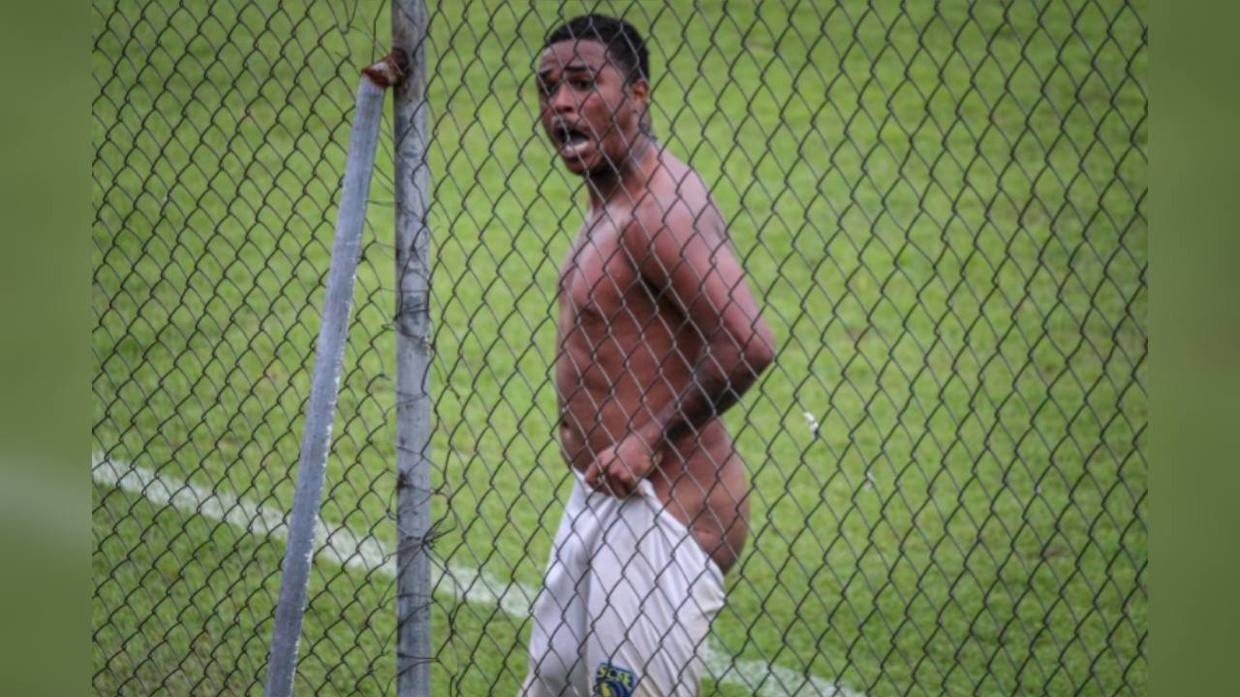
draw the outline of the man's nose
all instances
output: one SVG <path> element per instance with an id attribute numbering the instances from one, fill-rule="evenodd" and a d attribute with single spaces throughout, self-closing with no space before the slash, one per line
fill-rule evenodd
<path id="1" fill-rule="evenodd" d="M 560 114 L 573 113 L 576 108 L 576 99 L 569 89 L 565 86 L 561 85 L 555 91 L 552 96 L 551 105 L 553 113 Z"/>

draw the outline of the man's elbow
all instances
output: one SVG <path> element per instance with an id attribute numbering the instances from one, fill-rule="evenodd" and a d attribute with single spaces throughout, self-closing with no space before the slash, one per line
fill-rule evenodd
<path id="1" fill-rule="evenodd" d="M 755 378 L 761 375 L 774 360 L 776 352 L 775 342 L 772 332 L 762 323 L 755 331 L 750 341 L 746 343 L 743 352 L 743 360 L 747 368 Z"/>

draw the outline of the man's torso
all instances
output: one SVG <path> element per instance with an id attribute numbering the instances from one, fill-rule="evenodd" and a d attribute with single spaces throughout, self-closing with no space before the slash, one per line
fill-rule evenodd
<path id="1" fill-rule="evenodd" d="M 586 221 L 560 269 L 558 331 L 555 375 L 560 409 L 559 435 L 566 459 L 573 468 L 584 471 L 597 455 L 664 410 L 693 381 L 693 367 L 703 349 L 704 339 L 671 297 L 649 286 L 641 276 L 635 254 L 620 238 L 635 214 L 632 202 L 617 202 Z M 661 447 L 655 459 L 659 464 L 648 478 L 669 512 L 687 526 L 707 552 L 725 572 L 740 552 L 747 526 L 747 486 L 744 467 L 722 422 L 716 418 L 698 430 Z M 668 186 L 669 173 L 659 172 L 651 181 L 653 196 L 645 197 L 636 205 L 659 206 L 659 187 L 673 196 L 699 195 L 706 214 L 718 216 L 702 188 Z M 703 224 L 723 224 L 719 221 L 703 220 Z"/>

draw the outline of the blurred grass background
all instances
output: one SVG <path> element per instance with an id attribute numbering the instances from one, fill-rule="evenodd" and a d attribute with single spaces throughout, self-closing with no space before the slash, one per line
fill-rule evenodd
<path id="1" fill-rule="evenodd" d="M 710 183 L 782 349 L 775 366 L 728 418 L 753 478 L 753 534 L 713 634 L 727 654 L 828 678 L 867 694 L 1142 694 L 1146 680 L 1146 112 L 1146 5 L 1117 2 L 996 3 L 512 3 L 431 4 L 430 73 L 433 281 L 437 559 L 536 586 L 569 484 L 553 440 L 553 283 L 585 202 L 536 131 L 532 65 L 553 24 L 592 8 L 623 15 L 650 35 L 655 132 Z M 94 3 L 95 431 L 97 454 L 281 510 L 288 509 L 358 69 L 387 51 L 387 7 L 381 3 L 167 6 L 122 0 Z M 102 485 L 95 487 L 94 685 L 98 692 L 195 694 L 259 692 L 282 551 L 278 543 Z M 393 533 L 391 142 L 380 153 L 327 483 L 323 519 L 391 544 Z M 316 694 L 391 693 L 394 601 L 390 577 L 316 566 L 297 685 Z M 523 674 L 528 621 L 442 596 L 435 618 L 439 694 L 513 694 Z"/>

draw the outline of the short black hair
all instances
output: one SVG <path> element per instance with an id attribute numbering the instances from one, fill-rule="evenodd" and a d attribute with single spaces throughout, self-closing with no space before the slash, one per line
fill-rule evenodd
<path id="1" fill-rule="evenodd" d="M 611 59 L 622 65 L 626 71 L 626 81 L 640 78 L 650 80 L 648 53 L 644 41 L 634 26 L 624 20 L 600 14 L 589 14 L 570 19 L 547 36 L 543 48 L 558 42 L 568 40 L 592 40 L 604 44 Z"/>

